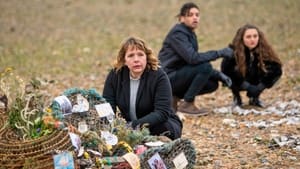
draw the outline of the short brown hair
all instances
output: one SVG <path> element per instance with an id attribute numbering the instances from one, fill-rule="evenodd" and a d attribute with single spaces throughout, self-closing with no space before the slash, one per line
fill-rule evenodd
<path id="1" fill-rule="evenodd" d="M 121 69 L 125 64 L 125 55 L 127 51 L 130 47 L 134 47 L 141 50 L 145 52 L 147 59 L 147 64 L 146 68 L 148 69 L 157 70 L 159 66 L 159 61 L 157 57 L 155 56 L 154 55 L 152 49 L 150 49 L 142 39 L 137 37 L 128 37 L 121 45 L 121 47 L 118 53 L 118 55 L 114 65 L 114 67 L 117 71 Z"/>

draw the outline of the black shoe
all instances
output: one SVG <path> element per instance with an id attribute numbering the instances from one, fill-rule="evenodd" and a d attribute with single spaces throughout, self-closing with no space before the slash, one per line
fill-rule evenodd
<path id="1" fill-rule="evenodd" d="M 249 105 L 255 106 L 263 108 L 266 106 L 262 103 L 263 102 L 258 99 L 260 98 L 255 97 L 250 97 L 249 100 Z"/>
<path id="2" fill-rule="evenodd" d="M 242 100 L 240 96 L 235 96 L 234 94 L 233 101 L 233 105 L 234 107 L 237 106 L 241 107 L 242 105 Z"/>

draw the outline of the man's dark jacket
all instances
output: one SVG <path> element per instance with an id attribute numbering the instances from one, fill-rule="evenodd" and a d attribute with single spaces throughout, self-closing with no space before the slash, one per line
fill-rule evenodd
<path id="1" fill-rule="evenodd" d="M 162 48 L 159 53 L 159 59 L 163 68 L 169 76 L 170 73 L 179 69 L 185 65 L 190 64 L 192 65 L 211 61 L 219 58 L 217 51 L 213 50 L 205 52 L 198 52 L 198 44 L 196 34 L 192 30 L 182 23 L 178 23 L 170 31 L 164 40 Z"/>

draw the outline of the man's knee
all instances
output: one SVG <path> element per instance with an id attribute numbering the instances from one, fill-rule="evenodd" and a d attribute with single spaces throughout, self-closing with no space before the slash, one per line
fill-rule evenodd
<path id="1" fill-rule="evenodd" d="M 209 80 L 202 90 L 199 92 L 199 95 L 210 93 L 211 93 L 217 90 L 219 86 L 219 85 L 218 81 L 213 80 Z"/>
<path id="2" fill-rule="evenodd" d="M 204 74 L 210 75 L 212 73 L 213 69 L 212 65 L 210 63 L 206 62 L 207 63 L 203 63 L 199 65 L 198 64 L 198 69 L 199 73 L 206 73 Z"/>

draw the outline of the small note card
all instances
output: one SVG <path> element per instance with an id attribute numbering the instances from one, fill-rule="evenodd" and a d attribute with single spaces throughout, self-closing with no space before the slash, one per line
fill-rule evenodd
<path id="1" fill-rule="evenodd" d="M 95 105 L 95 108 L 100 118 L 101 117 L 105 117 L 109 116 L 114 115 L 113 109 L 112 108 L 110 104 L 108 103 L 101 103 L 103 104 L 99 104 Z"/>
<path id="2" fill-rule="evenodd" d="M 173 162 L 175 166 L 176 169 L 182 169 L 186 168 L 187 164 L 188 166 L 188 162 L 186 158 L 186 157 L 182 151 L 181 153 L 176 156 L 173 160 Z"/>
<path id="3" fill-rule="evenodd" d="M 74 164 L 74 160 L 71 152 L 63 152 L 59 154 L 53 156 L 54 162 L 54 169 L 75 169 Z"/>

